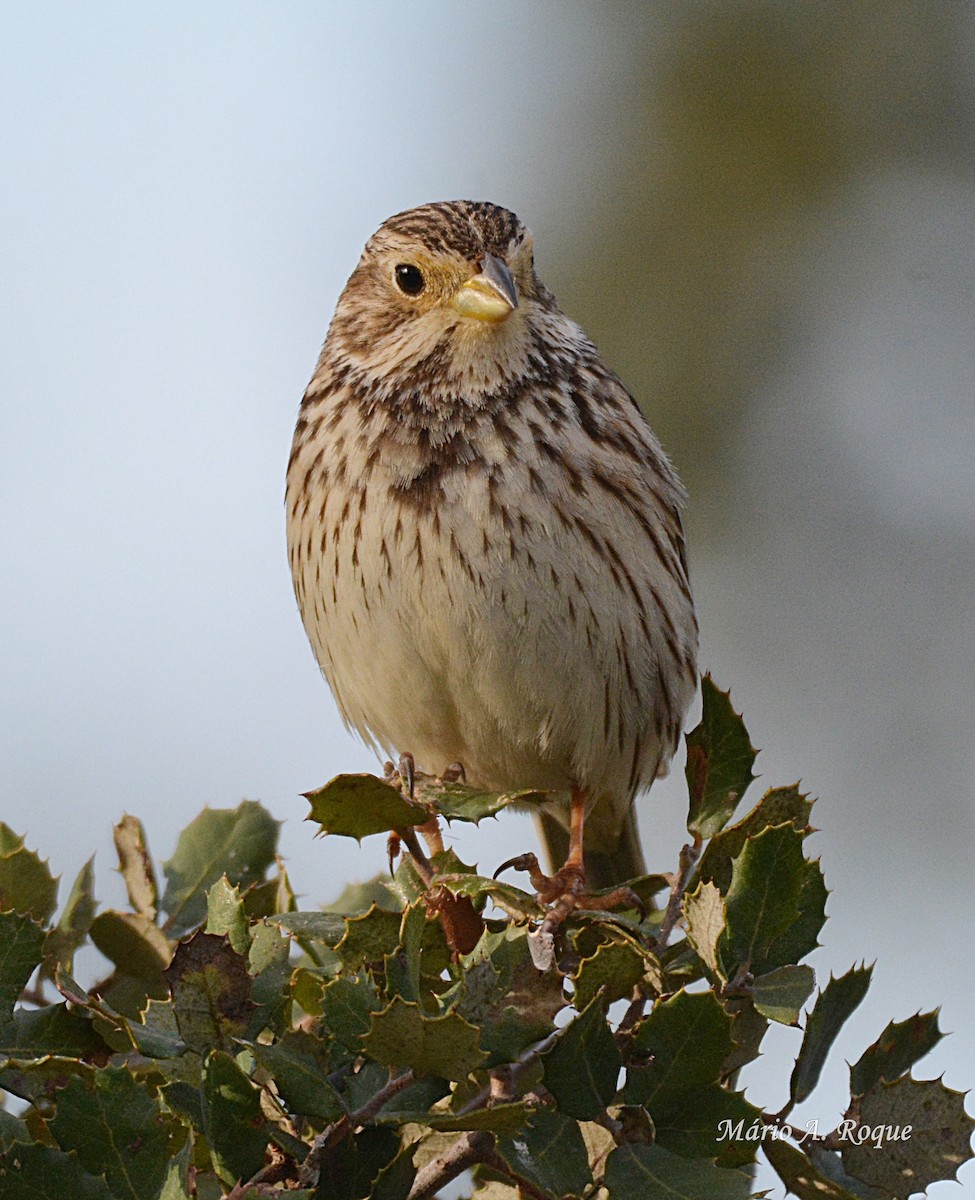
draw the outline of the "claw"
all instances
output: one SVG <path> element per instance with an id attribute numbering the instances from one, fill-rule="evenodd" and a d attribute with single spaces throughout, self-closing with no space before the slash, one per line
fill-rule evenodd
<path id="1" fill-rule="evenodd" d="M 399 774 L 407 790 L 408 797 L 411 801 L 414 797 L 415 783 L 415 763 L 412 753 L 405 752 L 399 756 L 398 769 Z"/>
<path id="2" fill-rule="evenodd" d="M 387 841 L 387 853 L 389 869 L 391 876 L 394 872 L 394 865 L 401 852 L 401 839 L 398 833 L 394 831 L 389 834 Z"/>
<path id="3" fill-rule="evenodd" d="M 493 878 L 497 880 L 500 874 L 505 870 L 512 869 L 530 874 L 539 871 L 539 865 L 537 857 L 532 853 L 526 853 L 512 858 L 500 865 L 493 874 Z"/>

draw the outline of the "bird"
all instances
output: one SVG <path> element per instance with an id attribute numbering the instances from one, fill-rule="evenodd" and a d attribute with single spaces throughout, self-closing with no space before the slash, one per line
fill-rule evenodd
<path id="1" fill-rule="evenodd" d="M 511 863 L 530 870 L 544 900 L 595 892 L 642 875 L 646 869 L 636 823 L 634 800 L 669 768 L 696 685 L 698 632 L 682 523 L 685 489 L 635 399 L 535 273 L 532 235 L 514 212 L 489 202 L 461 200 L 425 204 L 389 217 L 368 241 L 338 301 L 297 419 L 287 476 L 286 509 L 289 556 L 296 599 L 311 646 L 346 725 L 384 756 L 407 752 L 426 773 L 459 762 L 469 784 L 490 791 L 532 789 L 541 794 L 533 806 L 551 874 L 530 853 Z"/>

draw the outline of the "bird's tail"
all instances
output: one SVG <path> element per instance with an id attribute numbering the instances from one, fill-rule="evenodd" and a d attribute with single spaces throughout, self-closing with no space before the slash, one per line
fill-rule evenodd
<path id="1" fill-rule="evenodd" d="M 588 889 L 596 891 L 612 887 L 645 874 L 646 868 L 634 811 L 631 807 L 622 826 L 617 846 L 609 851 L 585 851 L 584 862 Z M 554 872 L 562 867 L 568 854 L 569 842 L 568 830 L 548 813 L 543 812 L 536 814 L 536 825 L 545 853 L 548 871 Z"/>

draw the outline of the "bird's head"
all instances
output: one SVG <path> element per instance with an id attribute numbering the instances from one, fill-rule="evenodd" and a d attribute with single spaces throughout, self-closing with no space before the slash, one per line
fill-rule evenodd
<path id="1" fill-rule="evenodd" d="M 461 396 L 471 401 L 524 372 L 545 323 L 558 313 L 554 300 L 535 275 L 531 234 L 514 214 L 491 203 L 456 201 L 425 205 L 393 216 L 371 237 L 338 302 L 324 353 L 334 362 L 341 361 L 368 377 L 372 385 L 390 394 L 404 387 L 423 388 L 434 395 Z"/>

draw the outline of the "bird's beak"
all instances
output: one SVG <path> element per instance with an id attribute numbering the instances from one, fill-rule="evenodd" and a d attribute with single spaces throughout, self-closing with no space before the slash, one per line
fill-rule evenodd
<path id="1" fill-rule="evenodd" d="M 460 287 L 451 300 L 453 307 L 463 316 L 494 323 L 505 320 L 518 305 L 517 287 L 510 270 L 504 261 L 491 254 L 485 254 L 481 264 L 481 271 L 469 279 Z"/>

